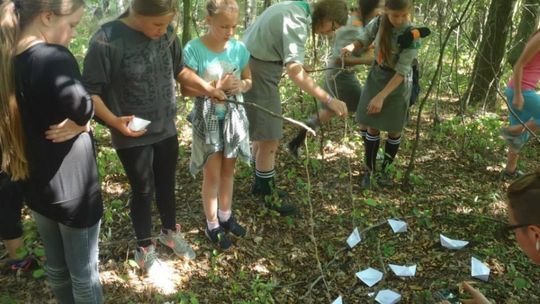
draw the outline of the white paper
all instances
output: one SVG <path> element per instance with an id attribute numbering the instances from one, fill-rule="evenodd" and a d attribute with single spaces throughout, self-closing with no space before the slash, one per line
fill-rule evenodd
<path id="1" fill-rule="evenodd" d="M 488 281 L 489 277 L 490 271 L 489 267 L 479 260 L 473 257 L 471 257 L 471 277 L 479 279 L 483 281 Z"/>
<path id="2" fill-rule="evenodd" d="M 407 223 L 403 221 L 391 219 L 390 220 L 389 218 L 388 223 L 391 227 L 394 233 L 403 233 L 407 231 Z"/>
<path id="3" fill-rule="evenodd" d="M 358 228 L 355 228 L 349 237 L 347 238 L 347 242 L 350 248 L 352 248 L 358 244 L 359 242 L 360 244 L 361 239 L 360 232 L 359 234 Z"/>
<path id="4" fill-rule="evenodd" d="M 383 273 L 371 267 L 356 273 L 356 276 L 369 287 L 373 286 L 381 280 L 383 276 Z"/>
<path id="5" fill-rule="evenodd" d="M 393 264 L 389 264 L 389 266 L 396 276 L 403 276 L 410 277 L 415 276 L 416 270 L 416 265 L 409 266 L 397 265 Z"/>
<path id="6" fill-rule="evenodd" d="M 394 304 L 399 302 L 402 296 L 398 293 L 388 289 L 383 290 L 379 291 L 375 299 L 378 303 L 383 304 Z"/>
<path id="7" fill-rule="evenodd" d="M 331 304 L 340 304 L 344 303 L 342 301 L 342 296 L 340 296 L 334 300 Z"/>
<path id="8" fill-rule="evenodd" d="M 152 122 L 138 117 L 134 117 L 128 124 L 128 128 L 135 132 L 144 130 L 144 129 Z"/>
<path id="9" fill-rule="evenodd" d="M 441 234 L 440 235 L 440 242 L 442 246 L 451 249 L 461 249 L 466 246 L 469 242 L 467 241 L 451 239 Z"/>

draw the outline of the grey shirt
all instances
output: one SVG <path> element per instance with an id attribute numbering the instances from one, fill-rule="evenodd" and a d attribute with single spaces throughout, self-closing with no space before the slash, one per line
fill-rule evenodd
<path id="1" fill-rule="evenodd" d="M 382 61 L 382 65 L 392 68 L 399 74 L 405 76 L 409 75 L 412 71 L 412 65 L 413 61 L 417 56 L 419 43 L 415 43 L 409 48 L 401 50 L 397 42 L 397 38 L 404 32 L 409 29 L 410 25 L 408 22 L 399 28 L 392 28 L 392 58 L 394 58 L 393 62 Z M 359 40 L 365 48 L 369 47 L 373 41 L 375 50 L 375 56 L 376 58 L 380 47 L 379 21 L 381 17 L 376 17 L 369 24 L 365 26 L 363 30 L 358 31 L 358 35 L 356 40 Z"/>
<path id="2" fill-rule="evenodd" d="M 311 10 L 307 4 L 305 5 L 299 1 L 285 1 L 273 5 L 265 10 L 245 32 L 243 37 L 243 41 L 247 47 L 251 55 L 256 58 L 263 61 L 281 61 L 284 65 L 290 62 L 304 63 L 305 51 L 305 45 L 311 29 Z"/>
<path id="3" fill-rule="evenodd" d="M 124 136 L 114 128 L 110 128 L 113 148 L 120 149 L 152 144 L 177 134 L 175 123 L 176 111 L 175 78 L 183 68 L 182 49 L 178 38 L 173 36 L 171 27 L 166 35 L 154 40 L 147 37 L 142 33 L 129 27 L 118 19 L 103 25 L 92 37 L 84 62 L 83 81 L 85 87 L 90 94 L 100 96 L 108 108 L 117 116 L 126 116 L 133 115 L 151 121 L 144 135 L 136 138 Z"/>

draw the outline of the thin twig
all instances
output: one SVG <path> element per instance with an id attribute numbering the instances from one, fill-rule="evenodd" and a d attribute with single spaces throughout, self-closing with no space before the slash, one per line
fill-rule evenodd
<path id="1" fill-rule="evenodd" d="M 293 119 L 276 113 L 269 110 L 257 104 L 250 102 L 239 102 L 235 100 L 230 99 L 226 99 L 227 102 L 239 105 L 244 105 L 252 107 L 262 111 L 272 116 L 286 121 L 301 127 L 305 129 L 313 135 L 316 136 L 316 131 L 311 128 L 302 122 Z"/>

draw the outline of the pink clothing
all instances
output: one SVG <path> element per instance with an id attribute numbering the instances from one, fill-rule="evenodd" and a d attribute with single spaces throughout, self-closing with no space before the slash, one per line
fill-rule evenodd
<path id="1" fill-rule="evenodd" d="M 533 56 L 532 60 L 526 64 L 523 70 L 522 83 L 522 90 L 535 90 L 538 83 L 540 79 L 540 51 L 534 56 Z M 512 77 L 508 83 L 508 87 L 514 89 L 514 82 Z"/>

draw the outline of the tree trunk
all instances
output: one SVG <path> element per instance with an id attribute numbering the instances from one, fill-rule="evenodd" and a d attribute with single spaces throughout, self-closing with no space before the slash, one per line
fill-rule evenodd
<path id="1" fill-rule="evenodd" d="M 488 17 L 484 26 L 484 31 L 475 60 L 468 98 L 469 104 L 477 105 L 482 103 L 483 105 L 491 106 L 495 106 L 495 95 L 498 84 L 497 79 L 501 71 L 501 64 L 505 51 L 508 29 L 510 28 L 512 11 L 514 0 L 492 0 L 488 13 Z"/>
<path id="2" fill-rule="evenodd" d="M 246 0 L 245 12 L 244 27 L 245 28 L 247 28 L 254 21 L 255 17 L 257 14 L 257 1 L 255 0 Z"/>
<path id="3" fill-rule="evenodd" d="M 538 0 L 523 0 L 521 7 L 521 18 L 516 36 L 508 54 L 508 62 L 512 67 L 520 56 L 525 45 L 527 41 L 536 29 L 537 25 L 540 21 L 540 3 L 538 3 Z"/>
<path id="4" fill-rule="evenodd" d="M 183 17 L 182 38 L 182 44 L 185 45 L 191 40 L 191 0 L 183 0 Z"/>

